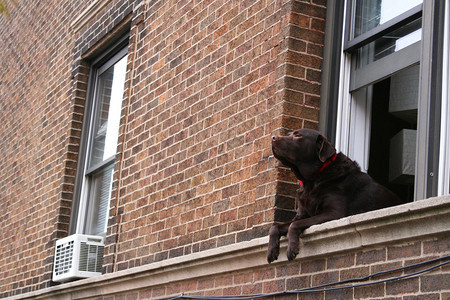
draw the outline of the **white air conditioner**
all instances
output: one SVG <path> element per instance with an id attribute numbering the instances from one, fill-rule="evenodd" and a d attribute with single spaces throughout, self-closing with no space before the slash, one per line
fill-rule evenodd
<path id="1" fill-rule="evenodd" d="M 100 236 L 85 235 L 79 234 L 75 234 L 56 241 L 53 274 L 53 281 L 57 282 L 61 282 L 73 279 L 94 277 L 102 274 L 102 269 L 104 249 L 104 237 Z"/>

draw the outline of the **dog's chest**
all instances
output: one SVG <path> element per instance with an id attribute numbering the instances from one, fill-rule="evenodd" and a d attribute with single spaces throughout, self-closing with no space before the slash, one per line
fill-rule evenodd
<path id="1" fill-rule="evenodd" d="M 318 201 L 314 198 L 316 197 L 307 196 L 305 192 L 302 197 L 300 197 L 298 205 L 299 205 L 299 211 L 304 211 L 307 215 L 312 216 L 317 215 L 319 212 L 319 208 Z"/>

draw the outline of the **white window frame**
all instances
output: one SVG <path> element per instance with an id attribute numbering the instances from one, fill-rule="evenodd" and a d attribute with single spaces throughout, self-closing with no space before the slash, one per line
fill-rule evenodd
<path id="1" fill-rule="evenodd" d="M 340 91 L 338 101 L 338 111 L 336 131 L 336 149 L 346 154 L 358 162 L 361 167 L 362 171 L 367 172 L 369 167 L 371 123 L 371 110 L 372 102 L 371 91 L 372 87 L 370 84 L 382 78 L 388 77 L 397 71 L 403 68 L 393 70 L 392 61 L 402 60 L 397 64 L 406 68 L 420 62 L 420 42 L 416 42 L 402 50 L 392 54 L 366 67 L 372 70 L 366 73 L 364 66 L 361 71 L 354 72 L 358 74 L 351 79 L 352 55 L 348 52 L 344 52 L 342 56 L 341 67 L 341 80 Z M 361 93 L 366 93 L 370 97 L 365 97 L 366 101 L 357 101 L 356 98 Z M 346 35 L 344 35 L 342 41 L 342 50 L 346 42 Z M 345 5 L 344 17 L 350 6 L 351 5 Z M 419 7 L 414 7 L 414 13 L 417 13 Z M 357 42 L 365 36 L 361 35 L 356 41 Z M 351 126 L 351 124 L 359 124 L 356 126 Z M 356 90 L 355 95 L 351 93 Z"/>
<path id="2" fill-rule="evenodd" d="M 450 37 L 449 39 L 450 31 L 450 4 L 446 8 L 444 26 L 444 39 L 443 43 L 444 47 L 443 52 L 443 76 L 442 80 L 443 84 L 442 89 L 442 103 L 441 134 L 440 139 L 441 143 L 440 148 L 440 154 L 439 161 L 443 163 L 439 163 L 439 175 L 440 173 L 438 184 L 438 196 L 445 195 L 450 193 Z"/>
<path id="3" fill-rule="evenodd" d="M 450 31 L 449 18 L 449 5 L 445 6 L 444 48 L 443 53 L 442 94 L 440 106 L 442 110 L 440 125 L 440 133 L 438 143 L 438 162 L 430 167 L 429 157 L 430 129 L 430 92 L 432 88 L 431 63 L 430 58 L 434 46 L 432 42 L 433 38 L 431 32 L 436 12 L 434 11 L 436 6 L 434 1 L 423 0 L 422 9 L 422 41 L 404 48 L 411 54 L 400 58 L 407 65 L 413 65 L 420 62 L 420 76 L 422 80 L 419 88 L 418 119 L 416 154 L 416 167 L 414 200 L 424 199 L 433 196 L 448 194 L 450 187 L 450 109 L 449 99 L 450 93 L 450 58 L 449 35 Z M 326 42 L 324 49 L 324 65 L 320 122 L 319 129 L 333 137 L 337 150 L 347 154 L 361 165 L 363 171 L 367 171 L 370 147 L 370 120 L 351 113 L 355 108 L 355 100 L 351 91 L 370 82 L 371 78 L 358 78 L 361 82 L 351 82 L 351 54 L 344 51 L 346 40 L 345 28 L 349 25 L 341 22 L 342 29 L 340 45 L 336 45 L 336 41 Z M 332 19 L 347 21 L 346 15 L 350 6 L 347 0 L 341 9 L 338 4 L 332 3 L 327 13 L 327 22 L 326 35 L 336 35 L 336 22 Z M 431 177 L 437 176 L 428 170 L 432 167 L 439 168 L 437 179 L 437 192 L 430 192 Z M 353 130 L 350 125 L 351 119 L 355 120 L 359 118 L 361 126 Z M 336 61 L 326 55 L 331 56 L 336 50 L 341 52 L 340 58 Z M 340 72 L 337 80 L 332 78 L 333 68 L 340 68 Z M 368 99 L 367 105 L 358 108 L 363 114 L 370 105 L 370 99 Z M 357 48 L 357 43 L 365 37 L 358 37 L 353 40 L 353 47 Z M 333 119 L 327 115 L 333 112 L 337 114 L 336 120 L 333 127 Z M 418 13 L 418 6 L 412 10 L 411 16 Z M 332 101 L 337 101 L 337 108 L 333 109 Z M 355 144 L 353 140 L 364 141 Z M 334 90 L 336 96 L 332 95 Z M 336 14 L 337 10 L 341 11 Z"/>

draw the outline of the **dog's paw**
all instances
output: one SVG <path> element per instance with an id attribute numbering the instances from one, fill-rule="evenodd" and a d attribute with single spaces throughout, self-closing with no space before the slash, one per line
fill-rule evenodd
<path id="1" fill-rule="evenodd" d="M 288 246 L 287 253 L 287 257 L 289 261 L 292 261 L 298 255 L 299 251 L 299 247 L 298 243 L 290 243 Z"/>
<path id="2" fill-rule="evenodd" d="M 278 259 L 279 253 L 279 246 L 274 246 L 276 247 L 269 247 L 267 256 L 267 260 L 269 264 L 274 261 Z"/>

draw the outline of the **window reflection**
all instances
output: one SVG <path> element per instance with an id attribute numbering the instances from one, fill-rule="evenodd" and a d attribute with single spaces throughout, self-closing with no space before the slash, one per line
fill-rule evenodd
<path id="1" fill-rule="evenodd" d="M 379 26 L 409 10 L 423 2 L 422 0 L 357 0 L 353 1 L 352 14 L 353 15 L 352 24 L 351 38 L 354 38 Z"/>
<path id="2" fill-rule="evenodd" d="M 123 95 L 127 60 L 125 56 L 119 61 L 104 72 L 98 78 L 98 89 L 97 93 L 98 99 L 98 106 L 96 115 L 92 149 L 92 157 L 89 165 L 92 167 L 101 162 L 109 158 L 116 153 L 117 142 L 120 122 L 120 114 Z"/>
<path id="3" fill-rule="evenodd" d="M 421 40 L 422 33 L 421 24 L 423 19 L 419 18 L 410 23 L 395 30 L 368 44 L 362 47 L 357 50 L 356 68 L 362 67 L 389 55 L 390 54 L 397 52 Z"/>

